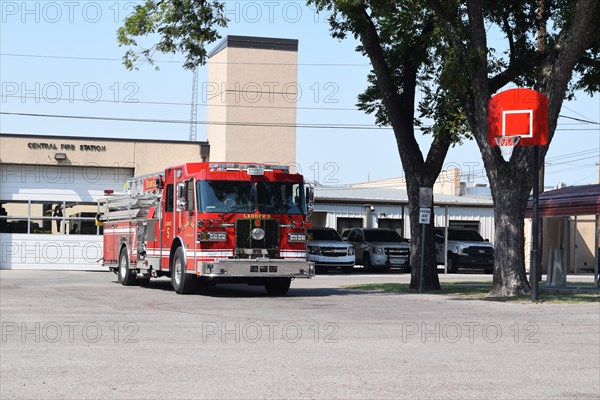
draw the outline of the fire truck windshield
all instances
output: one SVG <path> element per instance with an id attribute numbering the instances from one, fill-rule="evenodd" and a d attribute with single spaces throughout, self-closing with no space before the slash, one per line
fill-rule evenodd
<path id="1" fill-rule="evenodd" d="M 255 211 L 255 188 L 253 183 L 249 181 L 197 181 L 197 188 L 199 209 L 203 212 L 242 212 L 251 213 Z"/>
<path id="2" fill-rule="evenodd" d="M 198 204 L 200 212 L 229 213 L 252 213 L 256 212 L 268 214 L 306 214 L 306 204 L 303 183 L 281 182 L 261 182 L 255 183 L 248 181 L 214 181 L 197 181 Z"/>
<path id="3" fill-rule="evenodd" d="M 305 214 L 305 199 L 303 187 L 302 183 L 278 182 L 257 182 L 257 191 L 258 211 L 262 213 L 273 214 Z"/>

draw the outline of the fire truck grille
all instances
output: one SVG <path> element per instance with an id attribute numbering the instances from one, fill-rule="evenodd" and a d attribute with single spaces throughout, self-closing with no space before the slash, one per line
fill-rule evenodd
<path id="1" fill-rule="evenodd" d="M 279 225 L 277 220 L 269 219 L 240 219 L 236 221 L 236 247 L 239 249 L 264 249 L 271 250 L 279 248 Z M 254 240 L 251 235 L 252 230 L 256 228 L 261 228 L 266 232 L 263 240 Z"/>

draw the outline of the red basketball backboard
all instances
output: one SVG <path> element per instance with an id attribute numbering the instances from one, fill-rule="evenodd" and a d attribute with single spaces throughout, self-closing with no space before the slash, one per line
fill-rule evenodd
<path id="1" fill-rule="evenodd" d="M 496 137 L 504 137 L 519 136 L 521 139 L 518 145 L 546 145 L 548 140 L 548 100 L 546 96 L 534 90 L 517 88 L 504 91 L 491 97 L 488 104 L 488 143 L 492 146 L 497 146 Z"/>

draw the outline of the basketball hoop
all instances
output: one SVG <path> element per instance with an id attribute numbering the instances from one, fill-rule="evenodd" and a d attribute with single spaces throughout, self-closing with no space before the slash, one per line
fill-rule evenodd
<path id="1" fill-rule="evenodd" d="M 519 136 L 496 136 L 495 139 L 496 143 L 499 147 L 502 155 L 505 161 L 509 162 L 513 152 L 514 148 L 520 141 L 521 137 Z"/>

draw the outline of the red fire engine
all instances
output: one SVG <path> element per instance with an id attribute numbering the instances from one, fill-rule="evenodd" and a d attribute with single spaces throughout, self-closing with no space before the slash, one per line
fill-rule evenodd
<path id="1" fill-rule="evenodd" d="M 188 163 L 171 167 L 160 173 L 129 179 L 126 194 L 107 196 L 103 211 L 98 218 L 104 226 L 104 250 L 103 263 L 118 275 L 118 280 L 124 285 L 147 284 L 152 277 L 170 276 L 173 289 L 180 294 L 193 293 L 199 283 L 247 283 L 253 285 L 264 285 L 269 295 L 287 294 L 292 278 L 313 278 L 314 264 L 306 261 L 306 213 L 312 198 L 312 189 L 304 186 L 303 177 L 281 166 L 241 163 Z"/>

